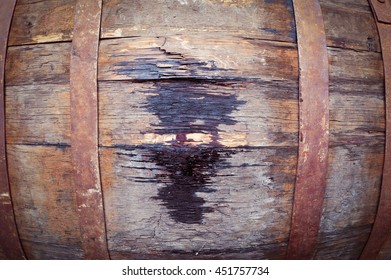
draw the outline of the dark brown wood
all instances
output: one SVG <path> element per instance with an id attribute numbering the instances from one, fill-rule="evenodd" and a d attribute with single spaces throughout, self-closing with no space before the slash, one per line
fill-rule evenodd
<path id="1" fill-rule="evenodd" d="M 86 259 L 109 259 L 106 236 L 105 220 L 99 167 L 98 150 L 98 125 L 97 92 L 97 62 L 100 24 L 102 5 L 102 1 L 78 0 L 76 4 L 75 23 L 72 45 L 72 50 L 70 68 L 71 123 L 71 153 L 73 168 L 73 173 L 76 186 L 76 196 L 83 249 Z"/>
<path id="2" fill-rule="evenodd" d="M 12 202 L 9 182 L 6 149 L 6 137 L 5 128 L 6 124 L 5 117 L 5 94 L 4 75 L 7 46 L 9 31 L 16 0 L 5 0 L 0 3 L 0 214 L 0 258 L 13 259 L 25 259 L 25 257 L 22 246 L 20 242 L 18 230 L 15 221 L 14 211 Z"/>
<path id="3" fill-rule="evenodd" d="M 299 61 L 300 72 L 299 83 L 299 150 L 291 228 L 290 236 L 287 254 L 287 259 L 310 259 L 314 257 L 318 235 L 327 176 L 329 121 L 329 84 L 328 61 L 325 31 L 319 1 L 293 1 L 295 14 L 298 39 Z"/>
<path id="4" fill-rule="evenodd" d="M 389 2 L 381 3 L 374 1 L 370 1 L 378 21 L 377 25 L 380 37 L 384 65 L 385 87 L 386 121 L 386 130 L 385 153 L 381 191 L 377 213 L 371 233 L 367 243 L 361 255 L 360 259 L 376 259 L 387 241 L 391 233 L 391 103 L 390 99 L 391 89 L 391 57 L 390 53 L 391 45 L 391 7 Z M 387 22 L 387 24 L 382 22 Z"/>

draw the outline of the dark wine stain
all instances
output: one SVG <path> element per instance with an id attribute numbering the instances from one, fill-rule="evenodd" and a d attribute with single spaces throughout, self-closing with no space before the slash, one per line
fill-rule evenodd
<path id="1" fill-rule="evenodd" d="M 204 205 L 207 201 L 199 194 L 215 192 L 216 190 L 213 186 L 213 177 L 217 176 L 218 170 L 228 166 L 227 159 L 231 157 L 233 151 L 221 145 L 218 126 L 222 124 L 227 125 L 233 125 L 237 122 L 231 115 L 241 105 L 246 101 L 239 101 L 236 95 L 229 92 L 229 86 L 223 84 L 219 85 L 196 81 L 176 81 L 174 82 L 155 82 L 155 90 L 149 93 L 145 107 L 148 111 L 159 118 L 159 123 L 155 124 L 152 132 L 156 134 L 172 134 L 177 136 L 169 143 L 143 146 L 149 150 L 148 160 L 152 161 L 164 170 L 163 174 L 156 174 L 154 182 L 164 183 L 165 187 L 159 189 L 157 195 L 153 199 L 159 200 L 169 211 L 170 217 L 179 223 L 194 224 L 201 224 L 205 213 L 213 212 L 213 207 Z M 189 133 L 202 133 L 210 136 L 209 143 L 198 145 L 193 144 Z"/>
<path id="2" fill-rule="evenodd" d="M 228 166 L 226 160 L 233 152 L 228 152 L 223 149 L 207 147 L 197 147 L 185 145 L 175 147 L 171 146 L 149 147 L 150 151 L 153 150 L 150 161 L 151 160 L 159 166 L 164 168 L 166 172 L 164 175 L 160 174 L 155 176 L 155 182 L 164 183 L 167 187 L 159 188 L 157 196 L 152 198 L 162 201 L 161 205 L 164 205 L 169 211 L 170 216 L 178 222 L 190 224 L 202 224 L 203 214 L 213 212 L 212 207 L 203 206 L 207 202 L 198 194 L 205 193 L 209 193 L 217 191 L 212 186 L 213 183 L 212 178 L 216 176 L 217 170 Z"/>

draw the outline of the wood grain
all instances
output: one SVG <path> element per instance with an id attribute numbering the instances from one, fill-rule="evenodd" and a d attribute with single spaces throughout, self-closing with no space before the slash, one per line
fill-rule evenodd
<path id="1" fill-rule="evenodd" d="M 70 144 L 70 106 L 69 85 L 65 84 L 35 84 L 33 85 L 12 86 L 6 87 L 7 119 L 7 123 L 6 127 L 7 131 L 7 142 L 10 144 L 37 143 L 46 144 Z"/>
<path id="2" fill-rule="evenodd" d="M 11 46 L 18 45 L 44 43 L 52 42 L 69 41 L 72 39 L 73 25 L 73 21 L 75 10 L 75 6 L 76 0 L 51 0 L 47 1 L 18 1 L 13 18 L 11 29 L 9 44 Z"/>
<path id="3" fill-rule="evenodd" d="M 380 43 L 375 21 L 371 12 L 368 1 L 352 1 L 320 0 L 324 20 L 327 42 L 327 46 L 336 47 L 347 49 L 362 50 L 380 52 Z"/>
<path id="4" fill-rule="evenodd" d="M 188 81 L 134 83 L 118 82 L 99 82 L 100 109 L 100 144 L 105 146 L 128 145 L 159 144 L 170 145 L 175 138 L 177 132 L 184 132 L 189 133 L 189 140 L 186 144 L 195 145 L 212 143 L 213 130 L 219 134 L 219 144 L 230 147 L 245 146 L 255 147 L 266 146 L 297 146 L 297 83 L 276 82 L 266 83 L 257 83 L 221 82 L 217 84 L 213 83 Z M 173 120 L 168 128 L 159 128 L 160 119 L 157 110 L 161 110 L 161 119 Z M 227 117 L 220 114 L 235 104 L 238 106 Z M 163 106 L 156 108 L 155 99 L 162 103 L 167 103 L 167 107 Z M 224 124 L 221 117 L 233 119 L 229 124 Z"/>
<path id="5" fill-rule="evenodd" d="M 391 237 L 388 238 L 388 239 L 383 246 L 383 247 L 380 251 L 377 258 L 381 260 L 390 260 L 391 258 Z"/>
<path id="6" fill-rule="evenodd" d="M 217 0 L 209 1 L 203 0 L 199 1 L 187 0 L 182 1 L 168 0 L 149 1 L 135 0 L 105 0 L 103 5 L 102 26 L 101 38 L 108 38 L 136 36 L 170 36 L 182 34 L 204 33 L 202 34 L 215 33 L 217 38 L 221 34 L 226 34 L 230 33 L 236 36 L 291 42 L 295 42 L 296 36 L 294 28 L 293 9 L 291 2 L 283 0 L 267 1 L 252 0 L 248 1 L 221 1 Z"/>
<path id="7" fill-rule="evenodd" d="M 14 198 L 14 204 L 16 219 L 26 254 L 29 259 L 78 259 L 84 257 L 81 248 L 80 234 L 76 208 L 75 193 L 71 173 L 70 152 L 68 147 L 61 146 L 13 145 L 8 145 L 8 152 L 10 169 L 10 183 Z"/>
<path id="8" fill-rule="evenodd" d="M 70 43 L 57 43 L 55 44 L 48 44 L 14 47 L 9 47 L 7 55 L 8 57 L 6 65 L 5 82 L 6 86 L 11 85 L 29 85 L 39 83 L 64 84 L 69 82 L 69 68 L 71 45 Z"/>
<path id="9" fill-rule="evenodd" d="M 161 166 L 155 159 L 157 148 L 152 145 L 123 148 L 101 148 L 102 184 L 104 188 L 109 245 L 112 258 L 163 258 L 167 257 L 196 258 L 222 258 L 233 255 L 240 258 L 283 258 L 288 236 L 297 148 L 265 148 L 261 149 L 241 148 L 218 148 L 214 150 L 221 157 L 215 163 L 214 170 L 203 169 L 205 176 L 211 175 L 206 184 L 210 190 L 199 189 L 195 196 L 205 201 L 202 206 L 203 218 L 197 223 L 190 220 L 179 222 L 172 217 L 179 214 L 171 211 L 164 205 L 165 201 L 156 197 L 163 188 L 171 188 L 175 195 L 175 189 L 170 184 L 169 174 L 172 170 L 168 167 Z M 182 209 L 182 211 L 194 211 L 191 217 L 195 219 L 199 214 L 196 209 Z M 192 205 L 192 200 L 184 202 Z"/>
<path id="10" fill-rule="evenodd" d="M 381 54 L 368 52 L 359 52 L 334 48 L 329 48 L 330 90 L 330 145 L 358 144 L 371 144 L 375 145 L 384 143 L 385 131 L 384 87 L 383 76 L 384 78 Z"/>
<path id="11" fill-rule="evenodd" d="M 98 80 L 147 80 L 188 78 L 207 79 L 238 79 L 297 80 L 297 51 L 294 44 L 269 42 L 259 40 L 238 38 L 227 36 L 216 37 L 204 34 L 203 37 L 186 35 L 160 38 L 150 37 L 105 40 L 100 43 L 99 55 Z"/>
<path id="12" fill-rule="evenodd" d="M 144 1 L 104 0 L 98 68 L 99 90 L 99 142 L 110 254 L 115 259 L 209 258 L 280 259 L 285 256 L 289 232 L 294 180 L 296 171 L 298 131 L 298 64 L 295 28 L 290 1 L 203 1 Z M 15 209 L 24 247 L 29 258 L 54 259 L 83 258 L 74 194 L 74 185 L 70 176 L 69 69 L 73 23 L 73 1 L 19 0 L 12 28 L 6 68 L 6 127 L 12 191 L 16 194 Z M 377 33 L 367 0 L 320 0 L 326 27 L 330 73 L 330 152 L 326 195 L 316 259 L 349 259 L 358 257 L 368 237 L 376 209 L 382 171 L 385 127 L 383 69 Z M 183 213 L 194 212 L 193 218 L 183 218 L 167 196 L 168 190 L 180 184 L 182 175 L 195 189 L 190 209 L 184 208 Z M 381 253 L 381 258 L 389 258 L 388 244 Z M 186 172 L 196 174 L 191 179 Z"/>

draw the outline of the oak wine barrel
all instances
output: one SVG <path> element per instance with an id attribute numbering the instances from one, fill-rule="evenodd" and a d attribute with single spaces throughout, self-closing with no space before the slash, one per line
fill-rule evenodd
<path id="1" fill-rule="evenodd" d="M 1 0 L 0 8 L 0 259 L 391 259 L 391 158 L 390 141 L 391 1 L 361 0 Z"/>

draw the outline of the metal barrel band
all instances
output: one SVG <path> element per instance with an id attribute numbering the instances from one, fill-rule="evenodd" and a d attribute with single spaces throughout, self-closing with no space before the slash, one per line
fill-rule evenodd
<path id="1" fill-rule="evenodd" d="M 98 50 L 102 8 L 102 0 L 78 0 L 76 5 L 75 22 L 72 45 L 70 72 L 71 110 L 71 152 L 77 204 L 79 216 L 82 245 L 86 259 L 110 259 L 107 245 L 106 227 L 103 203 L 103 197 L 100 178 L 98 147 L 98 122 L 97 77 Z"/>
<path id="2" fill-rule="evenodd" d="M 7 52 L 8 38 L 12 18 L 16 3 L 16 0 L 2 0 L 0 3 L 0 103 L 0 183 L 0 247 L 7 259 L 26 259 L 20 239 L 17 227 L 12 203 L 10 186 L 9 182 L 8 171 L 6 150 L 5 115 L 5 84 L 4 80 L 6 53 Z"/>
<path id="3" fill-rule="evenodd" d="M 373 0 L 369 0 L 375 17 L 380 39 L 384 67 L 385 85 L 386 134 L 385 145 L 385 154 L 384 161 L 382 182 L 378 207 L 374 223 L 368 240 L 360 257 L 362 259 L 376 259 L 391 233 L 391 52 L 391 2 L 388 0 L 383 1 Z"/>
<path id="4" fill-rule="evenodd" d="M 300 70 L 299 75 L 299 90 L 300 94 L 299 111 L 299 149 L 291 228 L 286 259 L 313 259 L 316 247 L 324 197 L 326 182 L 328 158 L 329 126 L 329 86 L 328 57 L 324 24 L 320 5 L 317 0 L 293 0 L 297 34 Z"/>

